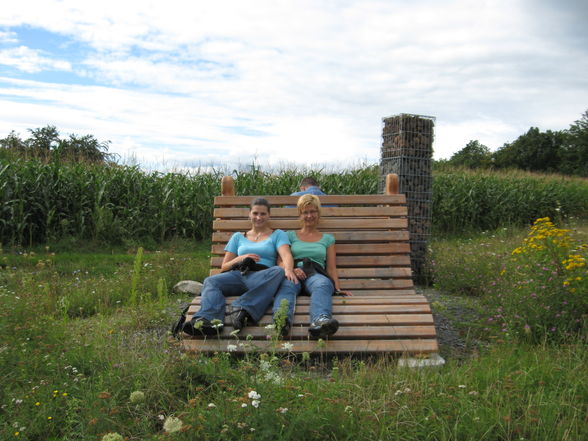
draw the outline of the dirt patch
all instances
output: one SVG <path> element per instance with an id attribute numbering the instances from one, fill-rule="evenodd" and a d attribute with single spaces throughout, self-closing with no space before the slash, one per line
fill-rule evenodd
<path id="1" fill-rule="evenodd" d="M 446 359 L 464 359 L 477 355 L 480 347 L 483 343 L 475 337 L 471 330 L 473 326 L 478 327 L 483 319 L 480 306 L 475 298 L 469 298 L 441 293 L 435 289 L 429 288 L 417 287 L 417 292 L 423 295 L 429 300 L 432 310 L 440 348 L 440 355 Z"/>

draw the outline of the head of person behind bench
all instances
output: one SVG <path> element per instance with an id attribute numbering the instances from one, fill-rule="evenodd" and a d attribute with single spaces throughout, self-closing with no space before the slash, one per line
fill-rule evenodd
<path id="1" fill-rule="evenodd" d="M 318 182 L 315 178 L 308 176 L 302 179 L 299 186 L 300 191 L 290 194 L 293 196 L 301 196 L 305 194 L 324 195 L 326 194 L 322 191 Z"/>

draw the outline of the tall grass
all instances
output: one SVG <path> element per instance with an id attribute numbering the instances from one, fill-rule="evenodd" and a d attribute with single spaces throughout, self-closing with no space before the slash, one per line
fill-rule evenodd
<path id="1" fill-rule="evenodd" d="M 493 343 L 476 357 L 458 362 L 450 359 L 444 367 L 425 370 L 402 368 L 386 356 L 375 360 L 339 359 L 328 365 L 315 359 L 253 354 L 239 359 L 226 354 L 195 355 L 182 353 L 167 338 L 166 332 L 186 298 L 169 294 L 162 310 L 162 279 L 172 283 L 186 277 L 202 280 L 207 268 L 206 247 L 200 246 L 196 252 L 176 247 L 145 253 L 136 285 L 138 304 L 133 307 L 130 293 L 138 260 L 132 253 L 94 253 L 45 251 L 0 254 L 4 267 L 0 273 L 0 435 L 1 440 L 106 440 L 110 439 L 177 440 L 389 440 L 582 440 L 588 436 L 586 391 L 588 384 L 588 353 L 580 340 L 564 346 Z M 172 418 L 177 418 L 177 433 L 173 431 Z M 120 437 L 104 438 L 109 433 L 119 433 Z"/>
<path id="2" fill-rule="evenodd" d="M 197 171 L 190 174 L 145 172 L 136 167 L 102 166 L 87 164 L 46 163 L 18 160 L 9 162 L 0 160 L 0 243 L 7 245 L 28 246 L 34 244 L 53 243 L 66 239 L 151 246 L 174 237 L 202 240 L 210 237 L 213 199 L 220 191 L 220 180 L 223 174 L 230 174 L 235 178 L 237 195 L 287 194 L 296 191 L 301 178 L 307 175 L 315 176 L 328 194 L 372 194 L 378 191 L 379 167 L 366 165 L 339 171 L 297 169 L 291 166 L 269 171 L 254 165 L 245 170 L 224 171 L 220 170 Z M 477 231 L 494 229 L 501 226 L 526 225 L 538 217 L 549 216 L 555 219 L 588 215 L 588 180 L 522 173 L 496 173 L 450 170 L 437 171 L 433 180 L 433 226 L 436 233 L 459 233 L 465 230 Z"/>

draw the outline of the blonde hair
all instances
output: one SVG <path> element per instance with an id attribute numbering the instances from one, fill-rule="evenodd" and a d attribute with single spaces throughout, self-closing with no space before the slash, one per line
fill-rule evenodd
<path id="1" fill-rule="evenodd" d="M 298 200 L 297 205 L 299 216 L 306 207 L 311 206 L 317 209 L 320 218 L 321 212 L 321 204 L 320 200 L 316 195 L 310 194 L 306 194 L 301 196 Z"/>

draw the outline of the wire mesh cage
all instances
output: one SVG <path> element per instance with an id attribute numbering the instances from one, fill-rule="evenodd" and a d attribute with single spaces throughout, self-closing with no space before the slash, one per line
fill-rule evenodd
<path id="1" fill-rule="evenodd" d="M 396 173 L 399 178 L 399 192 L 405 194 L 407 199 L 411 250 L 411 261 L 413 273 L 418 280 L 423 273 L 427 247 L 427 243 L 430 237 L 432 216 L 432 161 L 435 117 L 410 114 L 400 114 L 383 119 L 381 159 L 380 167 L 381 171 L 380 190 L 384 189 L 384 178 L 389 173 Z"/>

